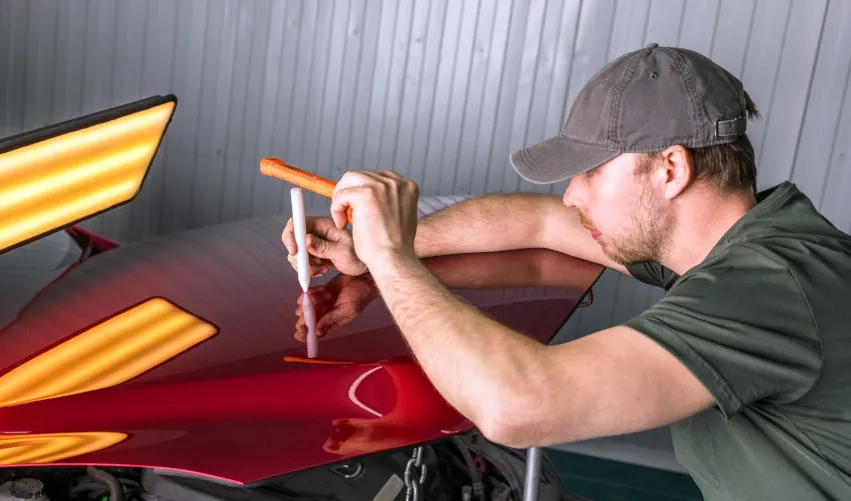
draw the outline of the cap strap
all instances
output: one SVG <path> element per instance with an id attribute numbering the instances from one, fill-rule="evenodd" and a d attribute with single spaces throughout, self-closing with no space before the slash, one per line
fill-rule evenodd
<path id="1" fill-rule="evenodd" d="M 747 127 L 747 121 L 745 117 L 739 117 L 729 120 L 717 120 L 715 123 L 715 137 L 738 136 L 744 134 Z"/>

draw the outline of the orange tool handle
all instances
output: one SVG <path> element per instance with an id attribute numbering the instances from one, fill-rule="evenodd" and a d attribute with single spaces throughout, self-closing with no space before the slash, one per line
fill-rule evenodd
<path id="1" fill-rule="evenodd" d="M 266 176 L 275 177 L 328 198 L 332 198 L 333 193 L 336 183 L 330 180 L 303 170 L 288 164 L 281 160 L 274 158 L 262 158 L 260 164 L 260 172 Z M 349 206 L 347 213 L 348 222 L 352 224 L 352 210 Z"/>

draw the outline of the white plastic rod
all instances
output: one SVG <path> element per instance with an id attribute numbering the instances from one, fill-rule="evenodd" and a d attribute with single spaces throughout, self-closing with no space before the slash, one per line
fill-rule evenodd
<path id="1" fill-rule="evenodd" d="M 305 324 L 307 331 L 306 341 L 307 345 L 307 357 L 312 359 L 317 357 L 318 353 L 318 342 L 316 334 L 316 324 L 315 309 L 309 295 L 305 293 L 302 305 L 302 309 L 304 314 Z"/>
<path id="2" fill-rule="evenodd" d="M 302 309 L 307 330 L 306 340 L 307 344 L 308 358 L 315 358 L 318 354 L 318 344 L 316 334 L 316 319 L 314 306 L 307 292 L 310 282 L 310 278 L 308 254 L 306 247 L 306 234 L 303 195 L 301 188 L 295 187 L 291 189 L 291 198 L 294 229 L 297 247 L 297 257 L 298 279 L 304 294 L 302 302 Z"/>
<path id="3" fill-rule="evenodd" d="M 303 291 L 307 292 L 310 281 L 308 254 L 306 247 L 306 235 L 304 207 L 302 189 L 297 187 L 291 188 L 291 198 L 295 237 L 297 246 L 297 263 L 298 279 Z"/>

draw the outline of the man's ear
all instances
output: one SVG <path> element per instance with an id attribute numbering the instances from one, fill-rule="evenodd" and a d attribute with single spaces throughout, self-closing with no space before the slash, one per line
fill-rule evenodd
<path id="1" fill-rule="evenodd" d="M 693 182 L 694 170 L 692 158 L 686 148 L 680 145 L 674 145 L 661 152 L 661 166 L 665 176 L 664 196 L 670 200 L 675 198 L 679 195 Z"/>

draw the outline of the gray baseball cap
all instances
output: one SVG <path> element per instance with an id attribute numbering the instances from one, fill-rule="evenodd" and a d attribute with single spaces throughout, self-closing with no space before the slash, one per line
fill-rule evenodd
<path id="1" fill-rule="evenodd" d="M 562 181 L 602 164 L 622 153 L 661 151 L 674 144 L 696 148 L 732 142 L 745 133 L 747 122 L 746 100 L 742 83 L 725 69 L 699 53 L 682 48 L 664 47 L 651 43 L 644 48 L 623 55 L 608 64 L 595 74 L 580 92 L 573 104 L 561 134 L 510 154 L 511 165 L 522 177 L 534 183 L 544 184 Z"/>

